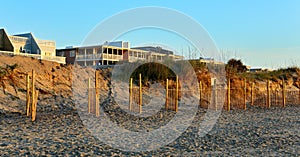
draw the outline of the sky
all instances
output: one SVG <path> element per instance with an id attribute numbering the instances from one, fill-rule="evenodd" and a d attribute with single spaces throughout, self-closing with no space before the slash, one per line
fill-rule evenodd
<path id="1" fill-rule="evenodd" d="M 201 25 L 209 34 L 220 51 L 220 55 L 224 56 L 224 62 L 230 58 L 241 59 L 244 63 L 253 67 L 277 68 L 293 66 L 300 66 L 300 1 L 296 0 L 250 0 L 246 1 L 228 0 L 219 1 L 215 0 L 193 0 L 189 1 L 159 0 L 133 0 L 129 1 L 121 0 L 101 1 L 97 0 L 93 1 L 55 1 L 57 0 L 47 1 L 28 0 L 24 1 L 11 0 L 1 1 L 0 28 L 4 27 L 9 34 L 14 34 L 28 32 L 32 32 L 37 38 L 55 40 L 58 48 L 73 45 L 80 45 L 90 31 L 102 22 L 123 11 L 138 7 L 153 6 L 168 8 L 178 11 L 190 17 Z M 186 57 L 192 57 L 185 54 L 189 48 L 193 51 L 188 42 L 176 34 L 158 29 L 146 29 L 130 31 L 118 37 L 119 40 L 123 40 L 131 42 L 131 46 L 138 46 L 150 44 L 157 45 L 165 45 L 180 55 L 184 52 Z M 198 51 L 193 57 L 198 57 L 201 55 Z M 173 41 L 178 38 L 177 42 Z"/>

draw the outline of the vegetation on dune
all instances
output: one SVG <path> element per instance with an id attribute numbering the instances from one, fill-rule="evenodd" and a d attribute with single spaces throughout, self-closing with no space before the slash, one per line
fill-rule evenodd
<path id="1" fill-rule="evenodd" d="M 203 71 L 207 69 L 207 67 L 205 63 L 201 62 L 198 61 L 200 60 L 189 60 L 189 62 L 196 72 L 197 71 Z"/>
<path id="2" fill-rule="evenodd" d="M 300 77 L 300 69 L 297 67 L 291 67 L 270 71 L 248 72 L 246 67 L 241 60 L 235 59 L 231 59 L 225 64 L 226 76 L 232 79 L 236 78 L 239 79 L 246 79 L 250 81 L 259 81 L 270 80 L 276 82 L 283 80 L 281 79 L 287 80 L 292 78 L 294 82 L 298 82 L 300 80 L 299 75 Z M 140 66 L 132 73 L 131 77 L 136 81 L 139 79 L 139 74 L 143 75 L 142 76 L 142 81 L 145 86 L 149 81 L 163 81 L 167 79 L 175 79 L 176 75 L 173 71 L 164 65 L 159 63 L 147 63 Z M 190 65 L 191 65 L 198 76 L 198 80 L 206 81 L 201 78 L 207 75 L 209 76 L 210 71 L 208 69 L 206 64 L 201 62 L 198 60 L 189 60 Z M 182 66 L 184 71 L 184 66 L 178 62 L 178 66 Z M 187 62 L 182 62 L 185 64 Z"/>
<path id="3" fill-rule="evenodd" d="M 159 63 L 155 63 L 151 62 L 152 63 L 147 63 L 140 66 L 131 74 L 131 78 L 133 78 L 133 80 L 139 80 L 139 74 L 141 74 L 142 79 L 142 83 L 146 85 L 148 82 L 149 81 L 163 81 L 167 79 L 168 78 L 175 78 L 176 76 L 173 71 L 164 65 Z"/>
<path id="4" fill-rule="evenodd" d="M 289 67 L 287 68 L 270 71 L 263 71 L 252 73 L 254 72 L 250 72 L 238 74 L 238 76 L 245 78 L 249 80 L 257 80 L 261 81 L 265 80 L 269 80 L 273 81 L 278 82 L 282 80 L 286 80 L 291 79 L 295 82 L 299 82 L 300 70 L 298 67 Z"/>
<path id="5" fill-rule="evenodd" d="M 142 78 L 142 83 L 145 85 L 150 81 L 162 82 L 166 80 L 166 79 L 173 80 L 175 81 L 176 77 L 176 75 L 174 71 L 165 65 L 160 63 L 152 62 L 148 63 L 143 64 L 136 69 L 135 70 L 131 75 L 131 79 L 132 78 L 137 81 L 139 78 L 139 74 L 141 74 Z M 187 68 L 193 67 L 194 71 L 205 71 L 207 68 L 205 64 L 200 62 L 197 60 L 191 60 L 189 61 L 190 65 L 186 65 L 187 62 L 186 61 L 180 62 L 182 61 L 177 61 L 176 64 L 171 63 L 175 66 L 173 68 L 177 69 L 179 73 L 189 74 Z"/>
<path id="6" fill-rule="evenodd" d="M 287 80 L 287 79 L 295 77 L 300 75 L 300 70 L 298 67 L 294 67 L 282 68 L 277 70 L 269 71 L 249 72 L 247 72 L 247 68 L 246 67 L 242 62 L 241 60 L 231 59 L 227 62 L 226 67 L 226 72 L 228 77 L 234 77 L 245 78 L 249 80 L 267 80 L 278 81 L 283 79 Z"/>
<path id="7" fill-rule="evenodd" d="M 225 67 L 227 77 L 231 77 L 237 74 L 246 72 L 247 70 L 246 66 L 243 64 L 241 60 L 231 59 L 227 62 L 227 63 Z"/>

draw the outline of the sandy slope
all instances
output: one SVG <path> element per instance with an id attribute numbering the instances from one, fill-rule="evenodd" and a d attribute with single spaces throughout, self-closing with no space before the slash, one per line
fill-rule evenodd
<path id="1" fill-rule="evenodd" d="M 250 106 L 246 111 L 242 110 L 236 110 L 222 113 L 213 129 L 205 137 L 198 137 L 199 126 L 207 110 L 199 108 L 193 122 L 181 136 L 169 144 L 154 151 L 136 153 L 128 151 L 122 151 L 108 146 L 103 140 L 95 138 L 84 124 L 79 114 L 79 110 L 75 107 L 74 96 L 84 101 L 86 100 L 86 93 L 84 92 L 87 86 L 87 79 L 94 76 L 94 71 L 90 68 L 86 68 L 62 65 L 55 63 L 17 56 L 13 57 L 5 56 L 0 56 L 0 65 L 17 63 L 20 67 L 17 72 L 20 82 L 18 96 L 9 84 L 5 94 L 0 90 L 0 154 L 4 156 L 33 156 L 51 155 L 55 156 L 59 155 L 64 156 L 68 155 L 75 156 L 109 156 L 113 155 L 122 156 L 197 156 L 225 155 L 234 156 L 256 156 L 260 154 L 263 156 L 299 156 L 300 152 L 299 121 L 299 106 L 291 105 L 285 108 L 275 107 L 268 109 Z M 128 116 L 115 104 L 113 97 L 109 97 L 103 101 L 105 113 L 118 125 L 131 131 L 151 131 L 156 129 L 161 125 L 168 123 L 175 113 L 171 112 L 160 112 L 154 116 L 138 118 L 132 115 Z M 36 122 L 31 122 L 30 118 L 24 116 L 25 108 L 25 74 L 33 69 L 37 71 L 37 88 L 40 92 L 39 100 L 37 108 L 38 112 Z M 110 93 L 111 87 L 109 83 L 111 70 L 101 70 L 100 78 L 103 89 L 101 93 L 104 94 Z M 101 119 L 94 121 L 95 125 L 101 123 Z M 110 136 L 114 139 L 118 136 Z"/>

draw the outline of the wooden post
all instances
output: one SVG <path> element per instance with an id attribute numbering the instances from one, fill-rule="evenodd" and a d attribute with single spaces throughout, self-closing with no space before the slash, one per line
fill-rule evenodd
<path id="1" fill-rule="evenodd" d="M 37 90 L 35 90 L 34 94 L 35 92 L 34 96 L 35 94 L 34 102 L 31 104 L 33 105 L 32 108 L 33 108 L 32 115 L 32 121 L 35 121 L 36 117 L 36 109 L 38 98 L 39 91 Z"/>
<path id="2" fill-rule="evenodd" d="M 253 107 L 254 101 L 254 82 L 252 82 L 251 89 L 251 104 Z"/>
<path id="3" fill-rule="evenodd" d="M 129 93 L 129 109 L 131 112 L 132 108 L 132 96 L 133 92 L 132 89 L 133 91 L 132 86 L 133 80 L 134 79 L 130 78 L 130 82 Z"/>
<path id="4" fill-rule="evenodd" d="M 99 116 L 100 115 L 99 110 L 99 97 L 98 99 L 99 91 L 99 81 L 98 83 L 99 79 L 99 74 L 97 70 L 95 72 L 95 100 L 96 98 L 95 103 L 96 101 L 95 106 L 95 112 L 96 116 Z"/>
<path id="5" fill-rule="evenodd" d="M 218 108 L 217 95 L 217 90 L 216 86 L 217 88 L 216 83 L 216 79 L 214 79 L 214 83 L 213 87 L 214 93 L 214 97 L 215 109 L 217 112 Z"/>
<path id="6" fill-rule="evenodd" d="M 230 78 L 228 78 L 228 82 L 227 91 L 227 109 L 229 112 L 231 107 L 230 104 L 231 106 L 230 101 L 230 97 L 231 87 L 230 82 Z"/>
<path id="7" fill-rule="evenodd" d="M 141 74 L 139 74 L 139 113 L 142 113 L 142 81 Z"/>
<path id="8" fill-rule="evenodd" d="M 36 71 L 32 70 L 32 74 L 31 87 L 31 112 L 32 120 L 33 122 L 35 120 L 35 116 L 34 111 L 35 113 L 34 109 L 35 111 L 34 107 L 35 99 L 35 72 Z"/>
<path id="9" fill-rule="evenodd" d="M 300 102 L 300 88 L 299 91 L 299 95 L 298 93 L 299 97 L 299 104 Z"/>
<path id="10" fill-rule="evenodd" d="M 30 114 L 30 109 L 31 111 L 30 106 L 30 82 L 29 73 L 27 73 L 26 78 L 26 115 L 29 116 Z"/>
<path id="11" fill-rule="evenodd" d="M 282 81 L 282 103 L 284 104 L 282 104 L 284 108 L 286 105 L 286 98 L 285 94 L 286 96 L 285 91 L 285 83 L 283 78 Z"/>
<path id="12" fill-rule="evenodd" d="M 165 108 L 167 111 L 168 107 L 168 98 L 169 100 L 168 96 L 169 98 L 168 84 L 168 79 L 166 79 L 166 97 Z"/>
<path id="13" fill-rule="evenodd" d="M 199 101 L 199 106 L 201 106 L 202 94 L 202 81 L 200 81 L 199 84 L 199 98 L 200 96 Z"/>
<path id="14" fill-rule="evenodd" d="M 90 101 L 91 97 L 90 88 L 91 88 L 90 81 L 90 77 L 88 80 L 88 113 L 91 113 L 91 99 Z"/>
<path id="15" fill-rule="evenodd" d="M 247 107 L 246 105 L 247 97 L 246 99 L 247 94 L 246 83 L 246 79 L 244 79 L 244 109 L 245 111 Z"/>
<path id="16" fill-rule="evenodd" d="M 179 85 L 178 76 L 176 76 L 176 87 L 175 100 L 175 112 L 178 112 L 178 105 L 179 91 L 178 92 L 179 88 Z"/>
<path id="17" fill-rule="evenodd" d="M 270 97 L 270 82 L 268 79 L 267 84 L 267 108 L 270 108 L 271 104 Z"/>

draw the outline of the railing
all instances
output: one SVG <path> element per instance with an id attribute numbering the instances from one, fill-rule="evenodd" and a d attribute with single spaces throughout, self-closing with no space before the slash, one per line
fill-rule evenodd
<path id="1" fill-rule="evenodd" d="M 140 60 L 145 61 L 146 60 L 146 58 L 139 58 L 139 57 L 134 57 L 134 56 L 131 56 L 129 57 L 129 62 L 135 62 Z M 152 61 L 152 60 L 149 60 L 149 61 Z M 156 59 L 155 61 L 157 61 Z M 154 60 L 154 59 L 153 59 Z"/>
<path id="2" fill-rule="evenodd" d="M 85 59 L 85 55 L 76 55 L 76 59 Z"/>
<path id="3" fill-rule="evenodd" d="M 57 56 L 44 56 L 37 54 L 21 53 L 16 53 L 8 51 L 0 51 L 0 53 L 10 55 L 17 55 L 21 56 L 32 57 L 38 59 L 44 60 L 51 61 L 64 64 L 66 63 L 65 61 L 65 57 Z"/>
<path id="4" fill-rule="evenodd" d="M 86 60 L 84 59 L 88 60 L 99 59 L 101 58 L 101 54 L 93 55 L 95 54 L 92 54 L 88 55 L 76 55 L 76 59 L 79 60 Z"/>
<path id="5" fill-rule="evenodd" d="M 88 59 L 94 59 L 95 58 L 94 55 L 90 54 L 92 55 L 85 55 L 85 58 Z"/>
<path id="6" fill-rule="evenodd" d="M 21 42 L 22 43 L 31 42 L 30 39 L 29 41 L 27 37 L 13 36 L 9 36 L 9 39 L 15 42 Z"/>
<path id="7" fill-rule="evenodd" d="M 98 59 L 102 59 L 103 56 L 103 59 L 108 60 L 116 60 L 118 61 L 123 60 L 123 56 L 122 55 L 108 54 L 90 54 L 88 55 L 76 55 L 76 59 L 79 60 L 89 60 Z"/>
<path id="8" fill-rule="evenodd" d="M 46 40 L 37 39 L 38 44 L 44 46 L 48 46 L 55 47 L 55 42 L 54 41 Z"/>
<path id="9" fill-rule="evenodd" d="M 41 56 L 42 61 L 43 60 L 46 60 L 55 62 L 65 64 L 66 62 L 65 61 L 65 57 L 57 56 Z"/>
<path id="10" fill-rule="evenodd" d="M 123 59 L 122 55 L 106 54 L 103 54 L 103 59 L 108 59 L 119 60 L 123 60 Z"/>

